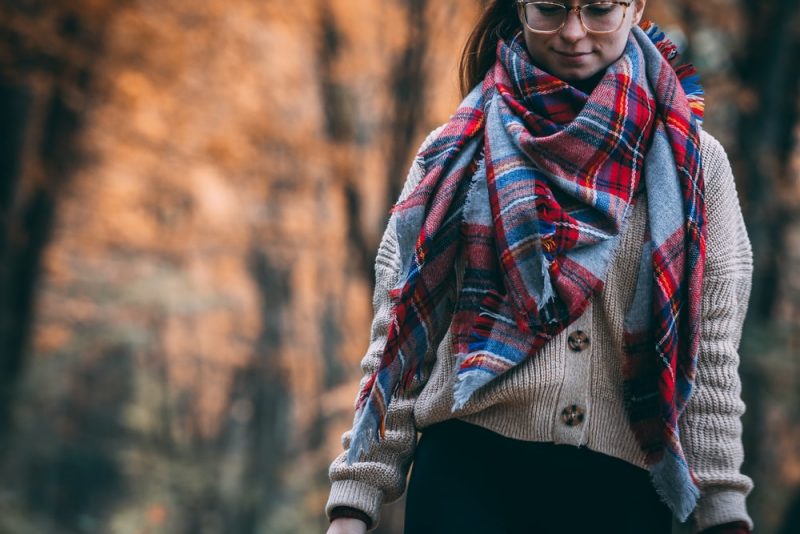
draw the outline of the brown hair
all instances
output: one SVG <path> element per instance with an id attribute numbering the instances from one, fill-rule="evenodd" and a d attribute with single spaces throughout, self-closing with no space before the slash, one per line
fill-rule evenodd
<path id="1" fill-rule="evenodd" d="M 510 39 L 521 27 L 516 11 L 516 4 L 514 0 L 490 0 L 476 26 L 471 33 L 462 52 L 459 67 L 459 78 L 462 97 L 467 95 L 471 89 L 481 81 L 494 63 L 497 43 L 499 38 Z"/>

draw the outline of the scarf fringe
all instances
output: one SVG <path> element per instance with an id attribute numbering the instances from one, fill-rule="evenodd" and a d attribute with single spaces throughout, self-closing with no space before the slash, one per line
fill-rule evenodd
<path id="1" fill-rule="evenodd" d="M 370 400 L 364 408 L 357 411 L 356 419 L 351 432 L 351 442 L 347 452 L 346 459 L 347 464 L 351 465 L 367 455 L 372 446 L 379 441 L 383 432 L 383 415 L 377 411 L 369 409 Z M 378 423 L 379 418 L 381 421 L 380 427 Z"/>
<path id="2" fill-rule="evenodd" d="M 638 25 L 647 35 L 665 58 L 672 66 L 688 99 L 690 108 L 698 124 L 702 124 L 704 117 L 704 91 L 700 82 L 699 75 L 695 67 L 690 63 L 680 63 L 677 46 L 667 38 L 664 32 L 654 23 L 650 20 L 644 20 Z"/>
<path id="3" fill-rule="evenodd" d="M 457 375 L 456 381 L 453 387 L 453 392 L 454 402 L 450 412 L 455 412 L 461 409 L 468 401 L 474 392 L 492 379 L 494 375 L 488 374 L 478 369 L 472 369 L 464 373 Z M 472 355 L 460 355 L 457 359 L 459 365 Z"/>
<path id="4" fill-rule="evenodd" d="M 555 291 L 550 277 L 549 268 L 550 263 L 542 253 L 542 271 L 543 285 L 540 302 L 539 303 L 539 311 L 543 311 L 548 303 L 555 299 Z"/>
<path id="5" fill-rule="evenodd" d="M 700 492 L 689 469 L 687 464 L 673 454 L 669 448 L 665 448 L 664 455 L 660 461 L 650 467 L 649 471 L 652 484 L 660 498 L 670 508 L 677 519 L 682 523 L 686 521 L 694 509 L 700 496 Z"/>

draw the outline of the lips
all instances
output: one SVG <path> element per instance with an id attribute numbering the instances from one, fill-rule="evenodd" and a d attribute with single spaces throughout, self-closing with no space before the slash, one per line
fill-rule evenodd
<path id="1" fill-rule="evenodd" d="M 554 52 L 558 54 L 566 57 L 570 57 L 574 58 L 584 56 L 589 54 L 591 52 L 561 52 L 563 51 L 554 50 Z"/>
<path id="2" fill-rule="evenodd" d="M 554 50 L 554 52 L 557 56 L 556 61 L 564 67 L 576 68 L 585 66 L 590 60 L 590 53 L 580 52 L 565 52 Z"/>

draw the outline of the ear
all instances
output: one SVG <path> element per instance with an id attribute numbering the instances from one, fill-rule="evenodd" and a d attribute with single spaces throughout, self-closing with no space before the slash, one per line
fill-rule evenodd
<path id="1" fill-rule="evenodd" d="M 642 19 L 644 11 L 646 4 L 646 0 L 633 0 L 632 6 L 633 10 L 633 24 L 638 25 Z"/>

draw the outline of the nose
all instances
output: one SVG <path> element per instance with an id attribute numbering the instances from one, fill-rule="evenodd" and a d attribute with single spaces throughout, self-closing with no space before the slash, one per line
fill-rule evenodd
<path id="1" fill-rule="evenodd" d="M 564 25 L 560 31 L 561 38 L 569 42 L 575 42 L 582 38 L 587 34 L 581 22 L 578 13 L 576 9 L 569 9 Z"/>

